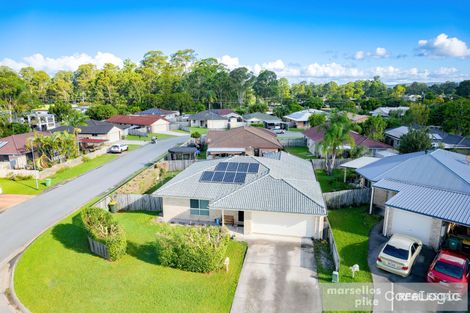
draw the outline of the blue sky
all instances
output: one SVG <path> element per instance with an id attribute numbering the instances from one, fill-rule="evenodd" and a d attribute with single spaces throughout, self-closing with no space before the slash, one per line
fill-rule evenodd
<path id="1" fill-rule="evenodd" d="M 0 13 L 0 63 L 16 68 L 28 64 L 52 73 L 61 69 L 73 69 L 81 62 L 92 62 L 100 66 L 107 61 L 119 64 L 126 57 L 138 62 L 147 50 L 161 50 L 169 54 L 178 49 L 191 48 L 197 51 L 199 57 L 216 57 L 231 67 L 239 65 L 247 66 L 256 73 L 265 67 L 293 81 L 299 80 L 324 81 L 334 80 L 342 82 L 379 75 L 387 82 L 463 80 L 470 77 L 470 1 L 453 1 L 324 1 L 204 1 L 81 1 L 20 1 L 3 3 Z"/>

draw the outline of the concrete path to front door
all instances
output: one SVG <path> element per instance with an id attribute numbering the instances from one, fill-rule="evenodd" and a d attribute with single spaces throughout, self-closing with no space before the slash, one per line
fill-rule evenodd
<path id="1" fill-rule="evenodd" d="M 263 237 L 246 239 L 248 243 L 248 250 L 240 277 L 232 307 L 231 313 L 282 313 L 286 312 L 307 313 L 322 312 L 319 284 L 316 278 L 315 263 L 312 241 L 308 239 L 301 239 L 267 236 Z"/>

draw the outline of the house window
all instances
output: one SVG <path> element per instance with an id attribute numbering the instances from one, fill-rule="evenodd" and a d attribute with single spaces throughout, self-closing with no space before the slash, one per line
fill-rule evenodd
<path id="1" fill-rule="evenodd" d="M 209 216 L 209 211 L 208 204 L 209 206 L 209 201 L 206 200 L 190 199 L 190 214 L 192 215 L 196 215 Z"/>

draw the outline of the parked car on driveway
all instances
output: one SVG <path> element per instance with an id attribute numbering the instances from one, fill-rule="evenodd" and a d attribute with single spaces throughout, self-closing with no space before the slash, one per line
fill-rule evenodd
<path id="1" fill-rule="evenodd" d="M 435 258 L 431 265 L 427 274 L 427 281 L 431 283 L 438 283 L 445 287 L 449 287 L 449 283 L 461 283 L 463 288 L 468 282 L 470 273 L 469 269 L 470 263 L 468 259 L 464 256 L 455 252 L 445 250 L 441 250 Z"/>
<path id="2" fill-rule="evenodd" d="M 422 248 L 422 242 L 415 238 L 408 236 L 398 234 L 394 234 L 384 246 L 378 256 L 376 262 L 376 266 L 381 269 L 401 276 L 406 277 L 410 274 L 413 265 Z"/>
<path id="3" fill-rule="evenodd" d="M 115 144 L 110 147 L 109 151 L 113 153 L 121 153 L 128 150 L 128 146 L 125 144 Z"/>
<path id="4" fill-rule="evenodd" d="M 285 130 L 280 128 L 274 128 L 272 131 L 276 134 L 285 134 Z"/>

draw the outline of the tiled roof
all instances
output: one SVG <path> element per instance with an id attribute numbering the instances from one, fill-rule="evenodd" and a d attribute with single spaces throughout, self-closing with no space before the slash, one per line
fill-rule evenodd
<path id="1" fill-rule="evenodd" d="M 87 120 L 87 125 L 77 127 L 81 130 L 81 134 L 107 134 L 115 125 L 111 123 L 102 121 L 90 120 L 88 122 Z M 53 132 L 62 131 L 66 131 L 70 133 L 73 133 L 73 127 L 69 126 L 60 126 L 50 130 Z"/>
<path id="2" fill-rule="evenodd" d="M 137 113 L 137 115 L 159 115 L 163 116 L 171 114 L 175 114 L 177 112 L 168 110 L 156 108 L 151 108 Z"/>
<path id="3" fill-rule="evenodd" d="M 226 120 L 228 119 L 218 114 L 211 111 L 206 110 L 190 116 L 187 118 L 190 120 Z"/>
<path id="4" fill-rule="evenodd" d="M 280 121 L 280 119 L 276 116 L 264 113 L 256 112 L 254 113 L 246 114 L 242 117 L 246 120 L 255 119 L 257 119 L 261 121 Z"/>
<path id="5" fill-rule="evenodd" d="M 34 137 L 36 133 L 37 134 L 48 136 L 50 135 L 50 132 L 31 132 L 9 136 L 8 137 L 0 138 L 0 155 L 10 155 L 23 154 L 27 152 L 26 144 L 29 139 Z"/>
<path id="6" fill-rule="evenodd" d="M 149 126 L 153 124 L 157 121 L 161 119 L 162 120 L 168 121 L 162 117 L 158 115 L 145 115 L 141 116 L 133 115 L 117 115 L 108 119 L 107 122 L 113 123 L 124 124 L 134 125 L 145 126 Z"/>
<path id="7" fill-rule="evenodd" d="M 357 132 L 351 131 L 350 134 L 354 140 L 355 144 L 358 146 L 363 146 L 369 149 L 388 149 L 393 147 L 379 141 L 373 140 L 361 135 Z M 305 136 L 316 142 L 322 141 L 324 137 L 325 131 L 321 126 L 317 126 L 312 128 L 307 129 L 304 133 Z"/>
<path id="8" fill-rule="evenodd" d="M 205 199 L 210 201 L 209 207 L 215 209 L 241 209 L 251 211 L 263 211 L 321 215 L 326 215 L 326 209 L 319 184 L 315 178 L 311 163 L 286 153 L 282 153 L 278 160 L 269 158 L 245 156 L 238 156 L 226 159 L 218 159 L 196 162 L 167 183 L 155 192 L 155 196 L 168 196 Z M 255 162 L 261 164 L 257 174 L 248 174 L 244 184 L 229 184 L 201 182 L 200 178 L 203 171 L 213 170 L 218 162 Z"/>
<path id="9" fill-rule="evenodd" d="M 276 135 L 267 129 L 246 126 L 235 128 L 225 131 L 209 131 L 207 136 L 208 148 L 247 148 L 249 147 L 271 149 L 282 149 L 282 146 L 276 137 Z"/>

